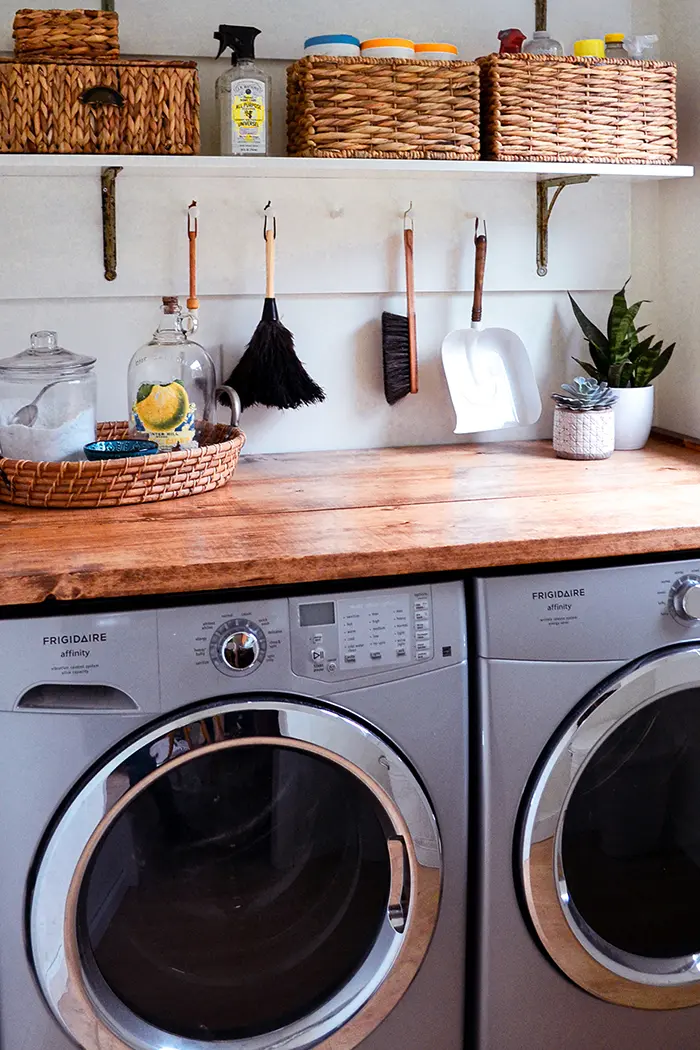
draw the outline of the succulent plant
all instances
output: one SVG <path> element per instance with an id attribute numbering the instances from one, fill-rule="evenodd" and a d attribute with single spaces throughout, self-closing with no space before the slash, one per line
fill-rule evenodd
<path id="1" fill-rule="evenodd" d="M 599 383 L 595 378 L 577 377 L 569 384 L 562 384 L 562 393 L 556 392 L 551 395 L 557 407 L 577 412 L 601 411 L 612 407 L 619 398 L 610 390 L 606 382 Z"/>
<path id="2" fill-rule="evenodd" d="M 628 306 L 626 296 L 627 282 L 614 297 L 608 320 L 607 334 L 603 334 L 586 316 L 569 293 L 569 296 L 576 319 L 589 345 L 591 361 L 586 362 L 573 358 L 587 374 L 601 382 L 607 382 L 612 388 L 642 387 L 649 386 L 663 371 L 669 363 L 675 348 L 675 343 L 664 349 L 663 340 L 656 341 L 656 336 L 649 336 L 640 341 L 639 336 L 648 326 L 636 327 L 636 318 L 645 300 Z"/>

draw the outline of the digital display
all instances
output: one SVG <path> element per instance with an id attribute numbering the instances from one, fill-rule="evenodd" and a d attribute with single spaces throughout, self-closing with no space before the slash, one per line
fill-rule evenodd
<path id="1" fill-rule="evenodd" d="M 318 603 L 299 606 L 299 618 L 301 627 L 315 627 L 335 624 L 335 603 L 331 601 L 332 602 Z"/>

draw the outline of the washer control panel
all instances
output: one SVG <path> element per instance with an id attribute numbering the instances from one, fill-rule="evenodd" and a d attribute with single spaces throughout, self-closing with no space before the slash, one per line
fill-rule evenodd
<path id="1" fill-rule="evenodd" d="M 233 677 L 237 677 L 254 672 L 265 658 L 267 650 L 267 640 L 263 629 L 256 623 L 248 619 L 239 618 L 228 620 L 220 625 L 211 637 L 209 648 L 210 659 L 216 668 L 223 673 Z"/>
<path id="2" fill-rule="evenodd" d="M 319 677 L 329 679 L 366 676 L 368 674 L 432 660 L 434 654 L 432 596 L 428 587 L 413 591 L 362 592 L 354 595 L 290 601 L 293 671 L 305 677 Z"/>

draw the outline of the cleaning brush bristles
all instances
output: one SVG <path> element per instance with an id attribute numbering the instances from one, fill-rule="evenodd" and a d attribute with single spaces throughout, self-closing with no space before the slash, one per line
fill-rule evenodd
<path id="1" fill-rule="evenodd" d="M 384 383 L 385 396 L 388 404 L 393 405 L 411 393 L 411 366 L 409 352 L 410 335 L 408 318 L 394 313 L 384 312 L 382 316 L 382 340 Z"/>

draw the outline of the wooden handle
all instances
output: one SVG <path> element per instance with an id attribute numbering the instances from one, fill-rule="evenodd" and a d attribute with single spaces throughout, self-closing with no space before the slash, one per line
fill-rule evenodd
<path id="1" fill-rule="evenodd" d="M 404 230 L 404 239 L 406 274 L 407 304 L 407 312 L 409 331 L 410 394 L 418 393 L 417 333 L 416 328 L 415 298 L 414 253 L 414 232 L 411 228 Z"/>
<path id="2" fill-rule="evenodd" d="M 268 229 L 265 234 L 266 248 L 266 298 L 270 299 L 274 298 L 275 257 L 274 236 L 274 230 Z"/>
<path id="3" fill-rule="evenodd" d="M 196 243 L 197 235 L 195 230 L 188 231 L 189 243 L 189 297 L 187 301 L 187 309 L 190 311 L 199 309 L 199 301 L 197 297 L 197 260 Z"/>
<path id="4" fill-rule="evenodd" d="M 487 253 L 487 236 L 483 234 L 477 237 L 475 241 L 475 268 L 474 291 L 472 318 L 473 323 L 481 323 L 483 306 L 483 296 L 485 272 Z"/>

